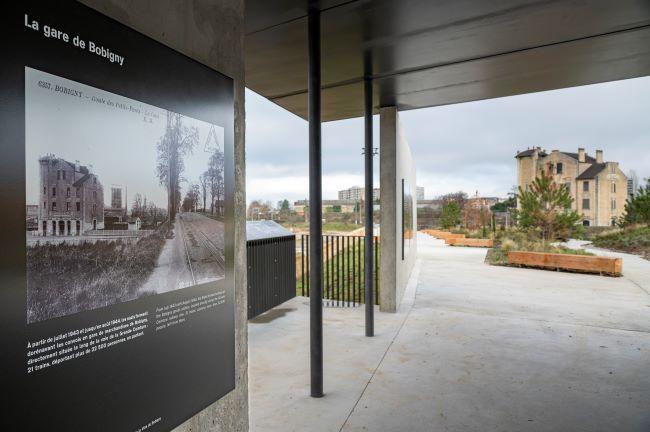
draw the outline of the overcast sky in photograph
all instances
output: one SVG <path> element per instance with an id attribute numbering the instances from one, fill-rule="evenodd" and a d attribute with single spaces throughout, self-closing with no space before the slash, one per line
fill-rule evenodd
<path id="1" fill-rule="evenodd" d="M 28 204 L 38 204 L 40 193 L 39 158 L 49 153 L 73 163 L 78 160 L 81 165 L 91 167 L 104 188 L 104 204 L 111 205 L 111 187 L 126 188 L 129 209 L 136 193 L 163 208 L 167 208 L 167 193 L 156 176 L 157 154 L 157 144 L 166 131 L 166 110 L 31 68 L 26 68 L 26 199 Z M 198 183 L 199 176 L 207 169 L 210 156 L 214 151 L 215 142 L 209 132 L 213 127 L 208 123 L 183 115 L 183 125 L 197 129 L 198 140 L 192 152 L 184 157 L 184 177 L 187 181 L 181 182 L 181 194 L 185 195 L 191 183 Z M 81 97 L 59 91 L 54 89 L 66 89 L 81 92 Z M 223 130 L 216 125 L 215 132 L 218 140 L 223 140 Z M 123 107 L 132 107 L 140 111 L 135 112 Z M 48 83 L 50 87 L 46 87 L 41 83 Z"/>
<path id="2" fill-rule="evenodd" d="M 462 190 L 473 196 L 477 191 L 482 196 L 506 196 L 516 182 L 516 168 L 514 156 L 517 151 L 536 146 L 576 153 L 578 147 L 584 147 L 592 156 L 596 149 L 603 149 L 606 161 L 618 161 L 624 173 L 633 169 L 640 178 L 650 177 L 650 77 L 453 105 L 401 112 L 400 117 L 417 166 L 418 186 L 425 186 L 425 198 L 431 198 L 446 193 Z M 284 197 L 292 201 L 308 197 L 308 147 L 307 122 L 251 91 L 246 92 L 246 114 L 247 200 L 262 199 L 275 203 Z M 323 198 L 337 199 L 337 191 L 355 185 L 363 185 L 363 120 L 359 118 L 323 124 Z M 375 146 L 379 147 L 378 126 L 379 118 L 375 115 Z M 375 160 L 375 186 L 378 186 L 378 155 Z"/>

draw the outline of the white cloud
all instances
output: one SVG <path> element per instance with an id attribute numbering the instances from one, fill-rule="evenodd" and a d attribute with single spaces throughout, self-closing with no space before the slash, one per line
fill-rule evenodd
<path id="1" fill-rule="evenodd" d="M 418 184 L 425 187 L 427 197 L 460 190 L 473 194 L 505 196 L 516 182 L 515 151 L 535 146 L 574 152 L 584 146 L 592 155 L 596 149 L 603 149 L 607 160 L 619 161 L 624 171 L 635 170 L 640 177 L 650 177 L 650 120 L 650 77 L 497 99 L 402 112 L 400 116 L 417 165 Z M 293 200 L 305 198 L 308 194 L 308 123 L 249 90 L 247 96 L 247 200 L 260 198 L 276 201 L 282 198 Z M 323 198 L 335 199 L 337 190 L 363 184 L 363 120 L 359 118 L 323 124 Z M 379 147 L 378 119 L 375 115 L 375 147 Z M 375 158 L 375 187 L 378 183 L 379 160 Z"/>

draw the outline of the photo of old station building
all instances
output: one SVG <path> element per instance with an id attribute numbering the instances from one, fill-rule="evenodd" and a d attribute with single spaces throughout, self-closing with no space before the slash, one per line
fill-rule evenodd
<path id="1" fill-rule="evenodd" d="M 104 229 L 104 205 L 103 188 L 96 174 L 92 173 L 89 167 L 80 165 L 78 161 L 73 163 L 52 154 L 39 158 L 40 170 L 40 197 L 38 223 L 38 234 L 44 236 L 76 236 L 90 230 Z"/>

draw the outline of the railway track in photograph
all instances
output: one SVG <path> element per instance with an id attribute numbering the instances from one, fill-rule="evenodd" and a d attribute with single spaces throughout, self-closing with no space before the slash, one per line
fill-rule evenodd
<path id="1" fill-rule="evenodd" d="M 201 235 L 200 240 L 204 245 L 210 252 L 215 259 L 219 267 L 220 271 L 225 271 L 225 260 L 223 254 L 209 237 L 202 231 L 196 231 Z"/>
<path id="2" fill-rule="evenodd" d="M 191 276 L 192 280 L 192 285 L 196 285 L 196 279 L 194 271 L 192 264 L 192 260 L 190 254 L 190 249 L 188 245 L 184 225 L 182 221 L 182 217 L 179 217 L 179 223 L 181 226 L 178 232 L 181 237 L 184 249 L 184 256 L 186 260 Z"/>
<path id="3" fill-rule="evenodd" d="M 223 277 L 225 272 L 225 262 L 223 250 L 223 223 L 218 221 L 196 213 L 183 213 L 178 216 L 179 226 L 179 230 L 183 238 L 183 243 L 188 263 L 194 278 L 195 282 L 207 279 L 211 279 Z"/>

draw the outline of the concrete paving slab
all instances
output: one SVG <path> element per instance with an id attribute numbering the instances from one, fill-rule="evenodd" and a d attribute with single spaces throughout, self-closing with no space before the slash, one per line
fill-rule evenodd
<path id="1" fill-rule="evenodd" d="M 297 297 L 251 321 L 249 325 L 249 370 L 250 422 L 251 431 L 338 431 L 348 416 L 406 317 L 407 299 L 398 313 L 382 313 L 375 307 L 375 337 L 365 338 L 364 306 L 353 308 L 324 307 L 324 397 L 320 399 L 311 398 L 309 386 L 309 298 Z"/>
<path id="2" fill-rule="evenodd" d="M 311 399 L 308 395 L 308 308 L 305 299 L 294 299 L 268 323 L 250 323 L 250 364 L 251 430 L 258 431 L 650 431 L 650 297 L 636 282 L 626 279 L 484 265 L 485 249 L 449 247 L 429 238 L 418 239 L 419 261 L 404 303 L 396 314 L 377 313 L 377 338 L 363 338 L 363 309 L 325 309 L 325 399 Z M 646 264 L 637 263 L 641 272 Z"/>

